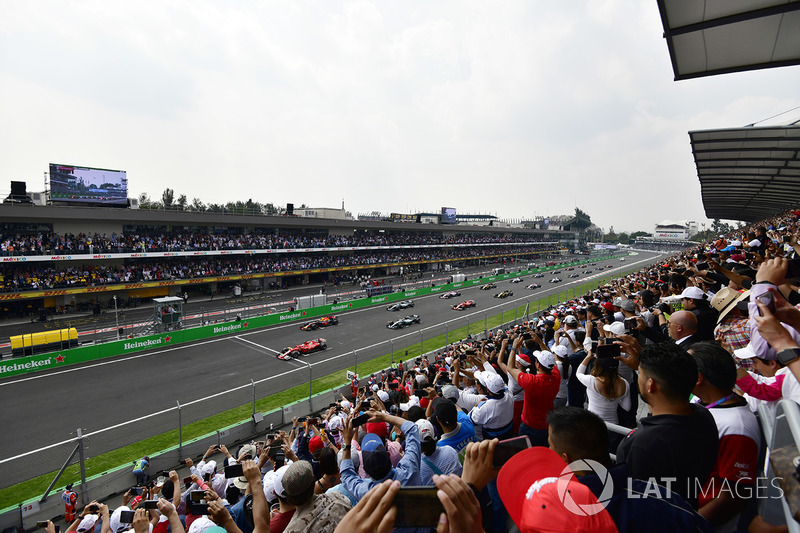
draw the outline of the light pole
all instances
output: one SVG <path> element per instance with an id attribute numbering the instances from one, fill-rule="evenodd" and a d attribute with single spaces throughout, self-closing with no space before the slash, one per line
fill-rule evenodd
<path id="1" fill-rule="evenodd" d="M 118 312 L 117 301 L 117 296 L 115 295 L 114 294 L 113 298 L 115 310 L 115 320 L 116 328 L 117 340 L 121 339 L 120 338 L 119 333 Z"/>

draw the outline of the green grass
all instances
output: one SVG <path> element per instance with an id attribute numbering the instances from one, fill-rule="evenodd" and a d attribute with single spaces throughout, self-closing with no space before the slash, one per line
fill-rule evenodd
<path id="1" fill-rule="evenodd" d="M 167 450 L 178 445 L 178 433 L 176 429 L 85 460 L 87 478 L 91 477 L 128 464 L 145 455 L 153 455 L 155 450 Z M 222 428 L 249 420 L 253 405 L 249 403 L 181 427 L 183 443 L 211 434 Z M 41 496 L 55 477 L 55 471 L 0 490 L 0 512 L 21 502 Z M 256 409 L 261 412 L 269 412 L 308 398 L 308 384 L 302 384 L 257 400 Z M 550 297 L 531 300 L 528 312 L 531 316 L 548 305 L 565 301 L 583 295 L 588 289 L 602 285 L 611 280 L 613 276 L 606 276 L 601 279 L 579 285 Z M 317 394 L 347 384 L 346 376 L 347 368 L 312 381 L 312 393 Z M 445 334 L 423 340 L 422 348 L 419 343 L 395 348 L 395 354 L 408 350 L 410 356 L 430 352 L 445 346 Z M 358 374 L 365 375 L 387 368 L 391 361 L 391 354 L 385 354 L 366 361 L 359 361 Z M 448 340 L 463 339 L 469 334 L 476 334 L 484 331 L 484 321 L 477 321 L 469 325 L 469 332 L 465 325 L 447 333 Z M 68 467 L 59 480 L 58 487 L 80 481 L 80 471 L 78 463 Z M 486 318 L 486 328 L 490 330 L 501 325 L 501 313 Z M 503 322 L 513 321 L 514 308 L 502 311 Z M 524 318 L 526 303 L 516 307 L 518 320 Z M 618 272 L 613 278 L 620 277 Z"/>

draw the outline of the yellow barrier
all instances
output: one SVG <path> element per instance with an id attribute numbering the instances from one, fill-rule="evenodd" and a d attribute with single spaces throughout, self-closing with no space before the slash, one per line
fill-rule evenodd
<path id="1" fill-rule="evenodd" d="M 10 337 L 10 341 L 12 349 L 12 355 L 16 356 L 21 355 L 30 355 L 43 352 L 69 348 L 78 346 L 78 334 L 76 328 L 67 328 L 63 329 L 20 335 Z"/>

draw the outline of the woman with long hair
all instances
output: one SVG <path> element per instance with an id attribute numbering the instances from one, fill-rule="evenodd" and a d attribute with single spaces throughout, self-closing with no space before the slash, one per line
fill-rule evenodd
<path id="1" fill-rule="evenodd" d="M 618 411 L 618 406 L 627 411 L 631 409 L 631 403 L 629 383 L 619 375 L 619 360 L 612 358 L 595 358 L 594 350 L 590 350 L 578 368 L 576 377 L 586 386 L 586 392 L 588 399 L 588 410 L 596 414 L 606 422 L 619 424 Z M 609 432 L 610 449 L 613 453 L 622 436 L 616 433 Z M 587 373 L 588 365 L 594 361 L 591 371 Z"/>

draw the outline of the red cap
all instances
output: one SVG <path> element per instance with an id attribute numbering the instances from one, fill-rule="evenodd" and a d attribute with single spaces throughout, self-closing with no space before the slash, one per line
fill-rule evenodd
<path id="1" fill-rule="evenodd" d="M 602 302 L 600 305 L 608 311 L 613 311 L 613 304 L 610 302 Z"/>
<path id="2" fill-rule="evenodd" d="M 516 454 L 505 464 L 498 475 L 497 486 L 501 499 L 509 514 L 522 533 L 535 532 L 616 533 L 618 529 L 603 503 L 599 502 L 590 489 L 578 481 L 568 466 L 556 452 L 544 447 L 532 447 Z M 605 486 L 601 497 L 607 492 Z"/>
<path id="3" fill-rule="evenodd" d="M 373 433 L 386 439 L 389 435 L 388 429 L 386 423 L 380 422 L 372 423 L 368 422 L 366 425 L 366 429 L 367 433 Z"/>
<path id="4" fill-rule="evenodd" d="M 324 444 L 322 440 L 319 436 L 315 436 L 310 439 L 308 444 L 309 452 L 313 454 L 315 452 L 323 448 Z"/>

